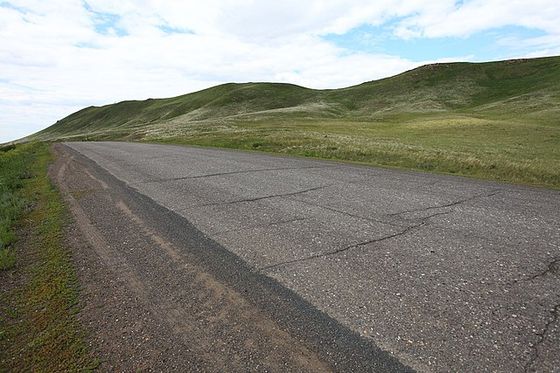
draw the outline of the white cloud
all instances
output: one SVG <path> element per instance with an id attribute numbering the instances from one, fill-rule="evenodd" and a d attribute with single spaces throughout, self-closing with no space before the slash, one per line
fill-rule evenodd
<path id="1" fill-rule="evenodd" d="M 557 1 L 535 0 L 531 2 L 494 0 L 465 2 L 461 7 L 450 0 L 436 1 L 418 0 L 340 1 L 306 1 L 208 0 L 204 1 L 154 0 L 90 0 L 85 3 L 78 0 L 19 0 L 0 7 L 0 142 L 40 129 L 84 106 L 116 102 L 120 100 L 173 96 L 229 81 L 284 81 L 317 88 L 341 87 L 394 74 L 428 61 L 412 61 L 396 56 L 350 52 L 325 41 L 322 36 L 329 33 L 342 34 L 363 24 L 380 25 L 390 21 L 396 36 L 413 37 L 463 36 L 500 26 L 517 25 L 542 29 L 547 36 L 525 42 L 530 51 L 559 51 L 560 26 L 557 21 L 560 11 Z M 165 33 L 164 28 L 185 31 Z"/>
<path id="2" fill-rule="evenodd" d="M 557 19 L 560 15 L 560 2 L 553 0 L 535 0 L 531 1 L 519 0 L 473 0 L 458 6 L 449 1 L 435 2 L 428 8 L 424 8 L 417 13 L 403 20 L 396 31 L 401 35 L 407 37 L 413 36 L 436 37 L 444 37 L 455 36 L 464 37 L 480 31 L 512 25 L 538 29 L 560 36 L 560 23 Z"/>

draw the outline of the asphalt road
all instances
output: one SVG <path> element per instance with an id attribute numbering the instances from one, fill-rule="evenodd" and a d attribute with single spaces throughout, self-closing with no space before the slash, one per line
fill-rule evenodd
<path id="1" fill-rule="evenodd" d="M 274 280 L 308 304 L 388 353 L 401 363 L 421 371 L 556 371 L 560 367 L 560 193 L 555 191 L 445 176 L 243 152 L 145 144 L 100 142 L 96 143 L 67 143 L 69 147 L 91 160 L 133 192 L 142 195 L 186 221 L 206 239 L 240 258 L 243 270 Z M 198 255 L 206 255 L 202 247 Z"/>

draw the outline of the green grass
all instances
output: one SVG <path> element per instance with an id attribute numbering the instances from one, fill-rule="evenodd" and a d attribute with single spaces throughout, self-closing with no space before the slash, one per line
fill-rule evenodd
<path id="1" fill-rule="evenodd" d="M 0 148 L 0 270 L 4 270 L 12 268 L 16 262 L 15 254 L 12 247 L 16 240 L 15 227 L 15 223 L 19 218 L 26 204 L 21 191 L 25 180 L 29 175 L 28 167 L 32 154 L 33 145 L 26 145 L 16 148 L 12 146 Z"/>
<path id="2" fill-rule="evenodd" d="M 0 274 L 5 280 L 9 275 L 14 285 L 4 290 L 0 296 L 0 371 L 73 371 L 90 370 L 96 367 L 96 362 L 88 353 L 84 333 L 76 317 L 78 310 L 78 284 L 69 254 L 64 245 L 63 227 L 65 222 L 65 208 L 57 191 L 53 188 L 47 175 L 47 167 L 51 160 L 47 144 L 37 143 L 17 147 L 9 157 L 11 165 L 19 164 L 20 168 L 14 167 L 8 172 L 1 168 L 3 175 L 26 173 L 26 178 L 14 182 L 19 197 L 27 208 L 18 223 L 17 230 L 13 228 L 16 220 L 12 220 L 12 232 L 17 232 L 20 237 L 18 241 L 11 243 L 13 253 L 17 254 L 15 267 Z M 4 159 L 9 153 L 0 155 Z M 19 159 L 18 163 L 11 157 Z"/>
<path id="3" fill-rule="evenodd" d="M 521 123 L 484 120 L 473 118 L 449 118 L 434 117 L 421 122 L 375 123 L 328 121 L 310 121 L 274 127 L 272 122 L 233 125 L 228 131 L 210 131 L 191 134 L 187 129 L 180 135 L 167 138 L 157 136 L 146 139 L 150 141 L 255 150 L 338 160 L 344 160 L 368 164 L 471 176 L 490 179 L 555 187 L 560 186 L 560 173 L 558 169 L 560 162 L 560 151 L 559 132 L 556 128 L 532 126 Z"/>
<path id="4" fill-rule="evenodd" d="M 357 162 L 383 166 L 408 168 L 559 188 L 560 182 L 560 57 L 545 58 L 484 63 L 450 63 L 424 66 L 393 77 L 336 90 L 314 90 L 287 84 L 261 83 L 227 84 L 179 97 L 141 101 L 128 101 L 101 107 L 90 107 L 71 115 L 32 137 L 36 139 L 119 140 L 175 143 L 257 150 Z"/>

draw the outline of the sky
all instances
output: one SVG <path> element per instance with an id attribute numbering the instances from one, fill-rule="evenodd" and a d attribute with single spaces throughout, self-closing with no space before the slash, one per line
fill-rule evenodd
<path id="1" fill-rule="evenodd" d="M 0 1 L 0 143 L 16 139 L 35 132 L 86 106 L 108 104 L 124 100 L 176 96 L 226 82 L 272 81 L 293 83 L 313 88 L 338 88 L 393 75 L 426 63 L 456 61 L 483 61 L 525 57 L 560 55 L 560 0 L 332 0 L 328 1 L 302 0 L 181 0 L 30 0 Z"/>

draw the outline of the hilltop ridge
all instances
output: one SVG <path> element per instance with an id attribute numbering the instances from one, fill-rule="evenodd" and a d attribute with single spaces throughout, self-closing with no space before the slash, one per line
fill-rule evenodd
<path id="1" fill-rule="evenodd" d="M 313 118 L 329 118 L 374 119 L 393 114 L 412 114 L 467 111 L 492 114 L 512 110 L 532 114 L 551 109 L 544 106 L 551 103 L 557 107 L 560 90 L 560 56 L 546 58 L 513 60 L 484 63 L 441 63 L 425 65 L 389 78 L 371 81 L 347 88 L 323 90 L 315 90 L 291 84 L 279 83 L 227 83 L 196 92 L 170 98 L 127 101 L 101 106 L 91 106 L 72 114 L 34 136 L 38 138 L 74 136 L 91 132 L 100 133 L 104 130 L 133 128 L 167 122 L 180 117 L 183 123 L 226 118 L 252 120 L 269 115 L 275 116 L 288 114 L 292 117 Z"/>

